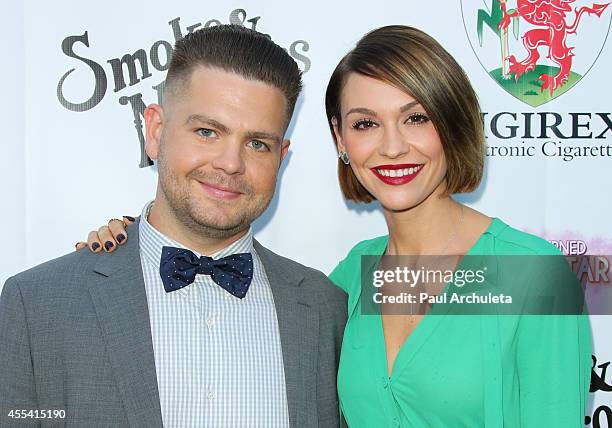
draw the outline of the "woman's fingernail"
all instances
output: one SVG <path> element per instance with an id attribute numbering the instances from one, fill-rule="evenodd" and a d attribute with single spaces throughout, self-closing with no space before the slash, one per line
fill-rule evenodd
<path id="1" fill-rule="evenodd" d="M 104 245 L 104 246 L 106 250 L 107 251 L 109 251 L 112 247 L 113 249 L 113 243 L 109 241 L 106 241 Z"/>
<path id="2" fill-rule="evenodd" d="M 134 222 L 135 220 L 135 218 L 130 216 L 122 216 L 131 222 Z"/>
<path id="3" fill-rule="evenodd" d="M 118 243 L 121 243 L 125 240 L 125 236 L 122 234 L 118 234 L 116 237 L 116 239 Z"/>
<path id="4" fill-rule="evenodd" d="M 91 247 L 93 251 L 97 251 L 100 247 L 100 244 L 98 242 L 94 242 L 91 246 Z"/>

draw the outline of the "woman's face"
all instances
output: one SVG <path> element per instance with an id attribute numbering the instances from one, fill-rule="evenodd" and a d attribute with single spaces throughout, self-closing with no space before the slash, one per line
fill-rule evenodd
<path id="1" fill-rule="evenodd" d="M 414 98 L 402 91 L 382 81 L 356 73 L 351 73 L 341 93 L 341 127 L 334 126 L 339 151 L 346 151 L 350 160 L 350 166 L 359 181 L 381 204 L 387 210 L 400 211 L 409 209 L 419 204 L 434 193 L 439 194 L 445 190 L 445 176 L 447 167 L 443 148 L 437 132 L 424 109 Z"/>

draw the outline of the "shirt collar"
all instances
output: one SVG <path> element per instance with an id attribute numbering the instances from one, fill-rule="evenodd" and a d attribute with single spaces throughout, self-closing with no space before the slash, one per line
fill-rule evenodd
<path id="1" fill-rule="evenodd" d="M 142 211 L 139 226 L 140 249 L 144 257 L 150 262 L 158 266 L 161 259 L 162 247 L 167 246 L 191 250 L 198 258 L 202 255 L 196 251 L 183 245 L 160 232 L 148 222 L 148 216 L 154 200 L 145 205 Z M 246 234 L 236 241 L 212 254 L 206 254 L 215 259 L 238 253 L 253 253 L 253 239 L 252 228 L 250 227 Z"/>

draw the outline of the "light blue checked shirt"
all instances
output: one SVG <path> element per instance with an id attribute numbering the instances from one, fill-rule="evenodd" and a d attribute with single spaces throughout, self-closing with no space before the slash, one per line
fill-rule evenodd
<path id="1" fill-rule="evenodd" d="M 193 284 L 169 293 L 165 291 L 159 273 L 162 246 L 185 247 L 162 234 L 147 222 L 151 202 L 144 208 L 139 225 L 140 251 L 150 318 L 155 361 L 163 423 L 167 428 L 204 427 L 289 427 L 289 422 L 284 371 L 280 338 L 273 296 L 263 265 L 253 248 L 252 230 L 229 246 L 209 256 L 217 258 L 236 253 L 252 253 L 255 275 L 244 299 L 236 298 L 216 284 L 206 275 L 197 275 Z"/>

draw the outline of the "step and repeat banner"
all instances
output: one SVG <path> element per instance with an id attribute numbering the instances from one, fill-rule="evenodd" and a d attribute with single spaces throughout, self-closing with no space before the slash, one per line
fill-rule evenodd
<path id="1" fill-rule="evenodd" d="M 512 14 L 506 30 L 498 30 L 502 17 L 499 0 L 467 0 L 435 3 L 412 0 L 375 2 L 333 1 L 288 2 L 256 0 L 214 2 L 185 0 L 113 3 L 62 0 L 57 2 L 27 1 L 13 7 L 1 30 L 5 60 L 0 76 L 3 84 L 3 167 L 1 171 L 4 204 L 0 216 L 4 246 L 0 270 L 0 283 L 22 270 L 73 250 L 73 245 L 110 218 L 139 214 L 144 204 L 155 196 L 156 172 L 144 155 L 144 107 L 158 101 L 174 41 L 199 28 L 226 23 L 238 24 L 268 34 L 294 58 L 304 73 L 305 87 L 288 133 L 292 141 L 272 205 L 254 227 L 258 239 L 277 252 L 328 273 L 355 243 L 387 232 L 379 206 L 346 203 L 340 193 L 336 177 L 336 154 L 325 119 L 324 94 L 328 79 L 337 62 L 365 32 L 383 25 L 400 24 L 418 27 L 435 37 L 464 67 L 480 96 L 488 145 L 485 178 L 477 191 L 456 199 L 509 224 L 550 240 L 566 254 L 612 254 L 612 197 L 612 91 L 609 84 L 612 65 L 612 43 L 609 39 L 612 5 L 578 0 L 508 0 L 503 3 Z M 591 397 L 585 426 L 612 427 L 612 316 L 592 316 L 594 346 Z M 531 55 L 530 69 L 515 79 L 521 61 Z M 569 79 L 559 87 L 561 74 Z"/>

